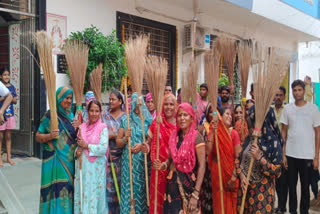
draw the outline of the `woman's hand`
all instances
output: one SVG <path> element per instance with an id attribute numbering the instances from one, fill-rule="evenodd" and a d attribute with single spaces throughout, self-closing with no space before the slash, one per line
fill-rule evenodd
<path id="1" fill-rule="evenodd" d="M 167 166 L 166 162 L 162 162 L 158 159 L 154 161 L 153 164 L 153 168 L 156 170 L 163 170 L 161 171 L 167 170 Z"/>
<path id="2" fill-rule="evenodd" d="M 72 125 L 75 129 L 79 128 L 79 127 L 81 124 L 80 120 L 74 120 L 72 123 Z"/>
<path id="3" fill-rule="evenodd" d="M 79 129 L 79 133 L 77 141 L 77 143 L 79 146 L 80 147 L 83 149 L 88 149 L 88 145 L 84 140 L 82 137 L 81 133 L 81 129 Z"/>
<path id="4" fill-rule="evenodd" d="M 215 130 L 218 128 L 218 124 L 219 120 L 212 120 L 210 123 L 214 131 Z"/>
<path id="5" fill-rule="evenodd" d="M 142 143 L 141 148 L 141 152 L 145 154 L 149 153 L 149 149 L 150 151 L 149 146 L 147 143 Z"/>
<path id="6" fill-rule="evenodd" d="M 128 142 L 128 140 L 131 136 L 131 128 L 130 128 L 126 130 L 125 133 L 125 137 L 124 142 Z"/>
<path id="7" fill-rule="evenodd" d="M 57 130 L 51 130 L 50 135 L 51 140 L 54 139 L 56 139 L 59 135 L 59 129 L 55 129 Z"/>
<path id="8" fill-rule="evenodd" d="M 242 192 L 245 192 L 247 183 L 246 178 L 246 176 L 242 173 L 240 174 L 241 186 Z"/>
<path id="9" fill-rule="evenodd" d="M 76 151 L 76 155 L 78 158 L 81 157 L 83 150 L 81 147 L 78 147 Z"/>
<path id="10" fill-rule="evenodd" d="M 111 132 L 109 132 L 109 140 L 114 139 L 116 139 L 117 135 L 115 133 Z"/>
<path id="11" fill-rule="evenodd" d="M 141 144 L 143 143 L 138 143 L 132 147 L 131 150 L 132 153 L 135 154 L 141 151 Z"/>
<path id="12" fill-rule="evenodd" d="M 191 197 L 191 198 L 189 202 L 188 211 L 188 212 L 193 213 L 194 213 L 194 212 L 197 208 L 197 206 L 198 200 L 192 196 Z M 195 194 L 197 193 L 192 193 Z"/>
<path id="13" fill-rule="evenodd" d="M 254 159 L 259 160 L 260 160 L 261 156 L 262 156 L 261 153 L 261 152 L 257 144 L 252 144 L 251 147 L 251 154 Z"/>
<path id="14" fill-rule="evenodd" d="M 227 185 L 227 189 L 230 191 L 235 191 L 235 181 L 237 180 L 232 177 L 228 182 Z"/>

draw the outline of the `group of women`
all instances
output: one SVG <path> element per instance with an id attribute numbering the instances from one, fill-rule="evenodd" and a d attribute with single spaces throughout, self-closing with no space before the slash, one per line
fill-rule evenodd
<path id="1" fill-rule="evenodd" d="M 46 113 L 42 120 L 36 136 L 38 142 L 43 143 L 43 157 L 41 187 L 40 213 L 100 213 L 129 213 L 132 208 L 138 213 L 170 213 L 223 213 L 230 214 L 239 212 L 243 192 L 246 186 L 246 177 L 251 156 L 255 159 L 246 200 L 244 213 L 272 213 L 274 198 L 274 179 L 281 174 L 281 148 L 282 140 L 273 111 L 270 109 L 263 126 L 258 145 L 252 145 L 253 138 L 251 134 L 255 119 L 255 110 L 252 106 L 246 114 L 241 109 L 237 105 L 234 110 L 237 120 L 234 124 L 230 108 L 220 108 L 215 113 L 210 103 L 207 105 L 202 130 L 192 105 L 185 103 L 178 104 L 174 94 L 165 94 L 161 112 L 157 112 L 157 116 L 161 118 L 159 138 L 159 158 L 157 158 L 157 118 L 153 119 L 144 102 L 140 103 L 137 92 L 131 95 L 129 118 L 123 110 L 124 102 L 122 94 L 117 91 L 112 92 L 109 99 L 110 107 L 107 111 L 102 112 L 101 104 L 89 93 L 86 98 L 87 121 L 80 125 L 71 112 L 73 95 L 70 89 L 63 87 L 56 92 L 59 123 L 59 130 L 50 130 L 50 112 Z M 152 166 L 150 170 L 150 207 L 147 203 L 144 154 L 148 154 Z M 132 183 L 134 203 L 132 203 L 131 194 L 129 159 L 129 148 L 132 154 Z M 221 204 L 221 198 L 219 182 L 218 162 L 221 163 L 221 175 L 223 187 L 223 208 Z M 158 171 L 157 189 L 155 189 L 156 171 Z M 216 145 L 218 145 L 220 157 L 218 161 Z M 143 133 L 146 137 L 146 142 L 143 142 Z M 248 121 L 243 121 L 247 113 Z M 131 139 L 131 148 L 127 147 Z M 157 196 L 157 205 L 153 202 Z"/>

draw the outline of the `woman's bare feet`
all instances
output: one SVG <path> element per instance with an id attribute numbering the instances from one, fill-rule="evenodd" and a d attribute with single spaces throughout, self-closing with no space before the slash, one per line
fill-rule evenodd
<path id="1" fill-rule="evenodd" d="M 14 161 L 13 162 L 11 158 L 9 159 L 8 157 L 7 161 L 11 166 L 12 164 L 12 166 L 16 164 Z"/>

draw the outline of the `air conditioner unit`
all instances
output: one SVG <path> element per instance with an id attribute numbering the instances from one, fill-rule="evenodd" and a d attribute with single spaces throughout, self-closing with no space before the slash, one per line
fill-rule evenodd
<path id="1" fill-rule="evenodd" d="M 208 30 L 208 29 L 202 27 L 197 25 L 196 29 L 195 38 L 195 51 L 203 51 L 210 50 L 210 34 Z M 184 27 L 184 40 L 183 42 L 184 46 L 184 50 L 187 50 L 192 48 L 193 27 L 194 23 L 189 23 L 191 24 L 186 24 Z"/>

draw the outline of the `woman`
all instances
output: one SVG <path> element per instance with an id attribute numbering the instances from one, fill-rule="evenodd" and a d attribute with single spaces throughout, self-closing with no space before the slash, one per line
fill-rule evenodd
<path id="1" fill-rule="evenodd" d="M 88 111 L 87 111 L 89 103 L 94 100 L 96 100 L 94 93 L 95 92 L 89 91 L 87 93 L 86 91 L 85 98 L 86 107 L 87 108 L 83 109 L 82 113 L 82 117 L 83 121 L 81 122 L 86 123 L 88 120 Z"/>
<path id="2" fill-rule="evenodd" d="M 50 111 L 46 112 L 44 116 L 41 120 L 40 126 L 36 134 L 36 141 L 42 143 L 43 151 L 42 171 L 41 178 L 40 211 L 40 214 L 58 213 L 73 214 L 73 191 L 74 169 L 74 152 L 77 145 L 75 140 L 76 138 L 76 134 L 73 122 L 73 115 L 71 111 L 72 107 L 73 94 L 72 90 L 66 87 L 60 87 L 56 93 L 58 122 L 59 122 L 58 130 L 51 130 L 50 119 Z"/>
<path id="3" fill-rule="evenodd" d="M 215 144 L 215 139 L 213 133 L 213 129 L 217 129 L 219 151 L 220 155 L 220 159 L 223 187 L 223 197 L 224 207 L 225 213 L 232 214 L 237 214 L 236 210 L 238 182 L 237 180 L 236 171 L 234 168 L 235 159 L 239 154 L 241 150 L 240 139 L 237 131 L 232 129 L 231 130 L 232 118 L 232 114 L 230 108 L 226 107 L 219 108 L 220 117 L 216 125 L 213 121 L 212 126 L 209 132 L 207 145 L 206 150 L 208 156 L 210 169 L 211 169 L 212 187 L 212 194 L 214 201 L 213 205 L 214 213 L 222 213 L 220 190 L 218 167 L 216 147 Z M 210 112 L 211 122 L 213 117 Z"/>
<path id="4" fill-rule="evenodd" d="M 150 125 L 152 121 L 152 117 L 144 102 L 140 97 L 142 104 L 141 109 L 138 104 L 138 96 L 136 92 L 131 95 L 131 102 L 130 123 L 130 127 L 127 126 L 127 117 L 122 118 L 116 142 L 118 148 L 124 148 L 122 156 L 121 175 L 121 196 L 120 213 L 126 214 L 130 212 L 130 189 L 129 166 L 129 156 L 128 149 L 131 149 L 132 155 L 132 164 L 133 190 L 135 202 L 135 210 L 136 214 L 144 213 L 148 213 L 147 200 L 146 196 L 145 175 L 144 159 L 144 155 L 141 151 L 141 145 L 143 141 L 142 129 L 140 117 L 140 108 L 144 119 L 144 128 L 145 134 L 147 137 L 147 132 Z M 128 148 L 127 143 L 130 136 L 131 140 L 131 148 Z"/>
<path id="5" fill-rule="evenodd" d="M 176 127 L 175 112 L 176 114 L 177 103 L 176 99 L 174 95 L 170 93 L 164 96 L 161 115 L 162 121 L 160 124 L 159 150 L 159 160 L 162 162 L 167 160 L 169 155 L 169 139 L 172 132 Z M 164 197 L 166 185 L 166 179 L 168 172 L 167 170 L 163 171 L 158 171 L 157 199 L 157 213 L 163 213 L 163 207 Z M 148 132 L 148 143 L 151 144 L 150 156 L 152 162 L 156 160 L 157 140 L 157 125 L 156 120 L 153 120 Z M 155 193 L 155 172 L 156 172 L 153 168 L 151 172 L 150 193 L 150 204 L 149 213 L 154 213 L 154 209 L 155 203 L 154 205 Z M 149 149 L 148 144 L 143 144 L 147 148 L 142 147 L 143 152 L 147 153 Z"/>
<path id="6" fill-rule="evenodd" d="M 106 201 L 106 163 L 107 159 L 106 155 L 108 147 L 108 130 L 106 125 L 101 120 L 101 114 L 102 110 L 101 103 L 98 101 L 94 100 L 89 103 L 87 108 L 88 116 L 88 121 L 80 126 L 78 137 L 78 147 L 76 151 L 76 156 L 82 158 L 82 206 L 81 208 L 80 175 L 80 169 L 77 163 L 76 170 L 75 188 L 74 207 L 74 213 L 89 214 L 94 213 L 99 214 L 104 214 L 108 212 L 108 207 Z"/>
<path id="7" fill-rule="evenodd" d="M 156 113 L 157 115 L 156 111 L 152 96 L 151 92 L 150 94 L 149 92 L 146 96 L 146 105 L 149 111 L 152 116 L 153 119 L 157 118 L 156 117 Z"/>
<path id="8" fill-rule="evenodd" d="M 103 117 L 104 122 L 107 124 L 109 135 L 109 155 L 107 167 L 107 171 L 110 173 L 107 173 L 107 198 L 109 213 L 116 214 L 120 213 L 120 208 L 119 199 L 117 195 L 117 191 L 115 185 L 115 180 L 114 182 L 111 166 L 111 160 L 114 167 L 115 176 L 117 180 L 118 189 L 120 188 L 121 180 L 121 158 L 123 149 L 116 146 L 116 139 L 120 125 L 121 120 L 125 117 L 125 113 L 123 111 L 124 100 L 122 95 L 119 91 L 115 90 L 110 95 L 109 100 L 110 108 L 104 112 Z"/>
<path id="9" fill-rule="evenodd" d="M 236 165 L 237 173 L 241 181 L 241 188 L 239 188 L 237 201 L 238 211 L 240 211 L 242 196 L 242 192 L 244 191 L 246 183 L 246 177 L 248 170 L 251 157 L 255 159 L 252 170 L 246 196 L 244 213 L 272 213 L 275 199 L 275 179 L 281 175 L 282 149 L 283 140 L 279 128 L 277 124 L 275 115 L 271 107 L 266 117 L 262 128 L 262 132 L 257 145 L 253 145 L 252 143 L 254 139 L 252 135 L 248 136 L 246 140 L 239 158 L 236 161 Z M 253 106 L 249 111 L 249 116 L 250 124 L 255 124 L 255 109 Z M 248 127 L 251 129 L 255 127 Z"/>
<path id="10" fill-rule="evenodd" d="M 245 119 L 247 116 L 247 115 L 243 113 L 243 110 L 241 105 L 239 104 L 237 104 L 234 109 L 235 115 L 235 124 L 234 129 L 238 132 L 240 136 L 241 142 L 243 142 L 246 137 L 247 137 L 249 133 L 247 123 Z"/>
<path id="11" fill-rule="evenodd" d="M 169 140 L 169 150 L 170 152 L 168 161 L 162 162 L 159 160 L 154 160 L 154 168 L 160 170 L 166 170 L 171 169 L 167 179 L 166 190 L 164 201 L 164 213 L 171 214 L 177 214 L 182 212 L 191 213 L 198 213 L 200 205 L 199 196 L 205 171 L 205 143 L 201 134 L 195 129 L 196 121 L 194 110 L 190 104 L 186 103 L 183 103 L 178 106 L 176 117 L 177 128 L 173 131 Z"/>

